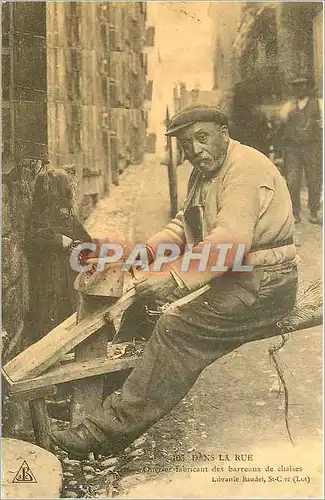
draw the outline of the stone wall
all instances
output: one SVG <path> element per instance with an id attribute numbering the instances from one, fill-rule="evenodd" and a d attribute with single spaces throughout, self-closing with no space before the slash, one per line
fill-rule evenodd
<path id="1" fill-rule="evenodd" d="M 46 86 L 45 3 L 20 2 L 3 4 L 2 9 L 3 53 L 3 88 L 3 110 L 2 199 L 2 298 L 3 352 L 4 362 L 17 353 L 21 346 L 20 342 L 29 305 L 29 288 L 27 263 L 24 254 L 24 239 L 33 196 L 34 179 L 41 160 L 46 157 L 47 141 Z"/>
<path id="2" fill-rule="evenodd" d="M 96 200 L 104 194 L 108 193 L 112 183 L 118 184 L 120 175 L 129 163 L 135 163 L 142 160 L 145 147 L 147 120 L 147 113 L 144 109 L 144 96 L 147 85 L 147 56 L 144 52 L 146 40 L 146 2 L 49 2 L 47 6 L 47 66 L 48 88 L 48 142 L 50 159 L 53 164 L 61 167 L 67 164 L 74 164 L 77 170 L 79 182 L 77 201 L 77 213 L 82 219 L 90 214 Z M 146 41 L 152 45 L 153 29 L 151 28 Z"/>
<path id="3" fill-rule="evenodd" d="M 20 347 L 20 338 L 24 329 L 24 322 L 29 306 L 28 268 L 24 252 L 24 238 L 26 230 L 27 220 L 31 208 L 34 180 L 38 164 L 38 160 L 23 160 L 17 166 L 15 178 L 4 176 L 2 187 L 2 304 L 2 325 L 5 332 L 4 347 L 4 357 L 8 359 L 16 354 Z"/>

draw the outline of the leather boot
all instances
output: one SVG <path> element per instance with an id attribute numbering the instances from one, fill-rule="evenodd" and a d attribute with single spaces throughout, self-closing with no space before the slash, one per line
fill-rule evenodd
<path id="1" fill-rule="evenodd" d="M 82 422 L 77 427 L 60 431 L 51 431 L 51 438 L 54 444 L 58 446 L 69 454 L 69 458 L 84 459 L 92 452 L 97 455 L 99 453 L 108 455 L 107 449 L 104 451 L 104 445 L 97 440 Z"/>

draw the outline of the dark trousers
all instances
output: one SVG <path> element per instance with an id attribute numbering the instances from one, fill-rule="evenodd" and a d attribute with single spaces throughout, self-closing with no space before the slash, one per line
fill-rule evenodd
<path id="1" fill-rule="evenodd" d="M 191 302 L 163 314 L 153 327 L 153 331 L 142 356 L 118 393 L 113 393 L 104 400 L 102 407 L 94 410 L 84 422 L 88 429 L 100 442 L 107 442 L 108 449 L 116 451 L 123 449 L 176 406 L 189 391 L 204 368 L 246 342 L 272 336 L 272 325 L 292 309 L 295 301 L 297 284 L 297 268 L 292 265 L 288 267 L 279 266 L 271 271 L 263 269 L 256 270 L 251 276 L 232 274 L 217 280 L 211 289 Z M 132 322 L 128 311 L 125 315 L 121 328 L 129 328 Z"/>
<path id="2" fill-rule="evenodd" d="M 308 205 L 311 213 L 316 214 L 320 208 L 320 200 L 322 185 L 322 145 L 317 141 L 314 142 L 310 142 L 298 147 L 292 146 L 286 148 L 284 156 L 284 174 L 286 178 L 292 202 L 294 216 L 299 216 L 301 208 L 300 199 L 300 195 L 302 175 L 304 169 L 308 190 Z"/>

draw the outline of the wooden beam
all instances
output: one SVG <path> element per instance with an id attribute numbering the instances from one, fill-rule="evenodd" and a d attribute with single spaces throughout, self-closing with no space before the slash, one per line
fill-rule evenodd
<path id="1" fill-rule="evenodd" d="M 134 367 L 139 358 L 138 356 L 133 356 L 128 358 L 112 359 L 106 359 L 102 360 L 98 359 L 84 362 L 72 362 L 53 367 L 46 372 L 36 377 L 19 381 L 13 381 L 2 368 L 2 372 L 6 379 L 10 388 L 11 394 L 16 394 L 23 391 L 27 391 L 46 386 L 53 385 L 94 376 L 116 372 Z"/>
<path id="2" fill-rule="evenodd" d="M 137 293 L 135 288 L 130 288 L 116 303 L 103 308 L 88 316 L 77 325 L 75 325 L 76 315 L 71 316 L 39 341 L 31 346 L 5 365 L 3 369 L 12 382 L 37 377 L 54 364 L 61 360 L 63 356 L 98 330 L 108 321 L 113 320 L 124 310 L 131 305 Z M 322 323 L 322 280 L 313 280 L 309 282 L 301 282 L 298 289 L 296 304 L 293 310 L 278 322 L 279 326 L 269 327 L 266 332 L 261 332 L 260 338 L 264 338 L 307 328 Z"/>
<path id="3" fill-rule="evenodd" d="M 170 197 L 171 207 L 171 217 L 175 216 L 178 210 L 178 201 L 177 178 L 177 167 L 174 162 L 173 151 L 173 144 L 172 137 L 167 136 L 167 147 L 168 161 L 167 159 L 168 167 L 168 176 Z M 167 129 L 170 121 L 168 107 L 167 105 L 166 112 L 166 117 L 165 124 Z"/>
<path id="4" fill-rule="evenodd" d="M 3 367 L 2 372 L 10 388 L 11 394 L 16 394 L 25 391 L 29 391 L 33 389 L 62 383 L 99 375 L 112 373 L 135 367 L 136 362 L 140 359 L 138 355 L 134 355 L 126 358 L 110 359 L 98 359 L 82 362 L 73 362 L 61 364 L 50 369 L 46 372 L 34 378 L 18 381 L 14 381 L 8 376 Z M 305 334 L 310 330 L 316 326 L 314 326 L 290 332 L 290 334 L 298 333 Z M 280 332 L 274 335 L 274 331 L 270 330 L 270 335 L 275 336 L 280 334 Z M 266 334 L 263 338 L 267 338 Z"/>
<path id="5" fill-rule="evenodd" d="M 37 399 L 42 398 L 47 398 L 55 395 L 57 391 L 56 385 L 50 385 L 52 386 L 47 386 L 34 389 L 27 391 L 20 392 L 12 395 L 13 398 L 28 401 Z"/>
<path id="6" fill-rule="evenodd" d="M 103 376 L 91 377 L 93 378 L 82 379 L 75 381 L 73 391 L 70 420 L 73 427 L 78 425 L 88 416 L 92 414 L 93 409 L 101 406 L 103 397 L 103 390 L 104 380 Z M 81 362 L 99 359 L 107 359 L 107 349 L 108 341 L 111 341 L 115 333 L 114 322 L 110 322 L 75 348 L 75 358 L 76 362 Z M 81 294 L 78 316 L 81 320 L 86 317 L 99 307 L 107 305 L 107 300 L 113 301 L 104 297 L 90 296 L 85 294 Z M 112 300 L 116 302 L 116 298 Z"/>
<path id="7" fill-rule="evenodd" d="M 72 315 L 37 342 L 18 355 L 4 366 L 4 370 L 13 382 L 25 379 L 30 379 L 41 374 L 55 363 L 59 361 L 68 352 L 93 334 L 106 324 L 105 317 L 113 320 L 125 309 L 130 306 L 136 295 L 136 290 L 133 288 L 127 292 L 114 304 L 103 308 L 88 316 L 76 325 L 76 314 Z"/>
<path id="8" fill-rule="evenodd" d="M 39 352 L 50 347 L 46 345 L 49 343 L 49 336 L 53 338 L 57 338 L 64 333 L 69 339 L 69 331 L 76 326 L 77 314 L 74 313 L 48 333 L 48 334 L 39 341 L 33 344 L 11 360 L 4 366 L 4 370 L 13 381 L 16 373 L 18 381 L 20 372 L 23 368 L 24 363 L 26 363 L 26 370 L 37 364 L 37 359 L 31 359 L 35 356 L 39 356 Z M 40 363 L 42 360 L 42 356 L 39 357 Z M 55 364 L 56 360 L 51 364 Z M 67 353 L 68 351 L 62 354 L 62 355 Z M 50 349 L 49 354 L 50 356 Z"/>
<path id="9" fill-rule="evenodd" d="M 40 398 L 33 400 L 29 401 L 29 405 L 32 419 L 32 423 L 34 431 L 35 439 L 37 445 L 48 450 L 48 451 L 52 451 L 52 447 L 53 447 L 50 436 L 50 423 L 48 415 L 46 403 L 44 398 Z"/>
<path id="10" fill-rule="evenodd" d="M 86 417 L 92 413 L 93 409 L 101 406 L 103 395 L 103 388 L 104 382 L 103 375 L 90 378 L 77 380 L 74 384 L 71 409 L 70 419 L 72 426 L 76 426 L 83 421 Z M 76 361 L 79 362 L 95 359 L 107 359 L 106 353 L 107 351 L 107 341 L 109 336 L 113 337 L 115 332 L 114 325 L 112 330 L 109 326 L 107 331 L 101 329 L 80 345 L 76 347 Z"/>

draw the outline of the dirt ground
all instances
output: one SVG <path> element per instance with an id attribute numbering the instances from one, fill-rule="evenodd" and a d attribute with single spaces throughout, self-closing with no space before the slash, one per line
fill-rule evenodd
<path id="1" fill-rule="evenodd" d="M 289 422 L 294 445 L 290 443 L 284 420 L 284 396 L 279 393 L 277 376 L 268 354 L 268 348 L 276 343 L 278 339 L 270 339 L 247 344 L 219 360 L 203 372 L 190 392 L 173 411 L 158 423 L 122 457 L 102 465 L 103 460 L 92 465 L 81 464 L 79 482 L 85 477 L 84 467 L 92 468 L 88 472 L 87 489 L 75 494 L 76 477 L 65 476 L 64 497 L 88 496 L 139 498 L 249 498 L 321 498 L 322 440 L 322 327 L 318 327 L 294 333 L 280 354 L 280 364 L 285 376 L 289 392 Z M 93 237 L 119 237 L 140 243 L 169 220 L 169 203 L 167 170 L 154 155 L 147 155 L 144 164 L 131 166 L 121 177 L 120 185 L 112 188 L 110 196 L 100 201 L 87 222 L 87 228 Z M 322 277 L 322 227 L 310 224 L 307 219 L 308 213 L 304 207 L 303 222 L 295 228 L 300 258 L 300 279 L 312 279 Z M 178 172 L 180 201 L 185 195 L 189 166 L 183 165 Z M 303 203 L 306 208 L 307 200 L 304 191 Z M 67 458 L 63 454 L 61 458 L 70 466 Z M 238 467 L 251 470 L 237 471 Z"/>

